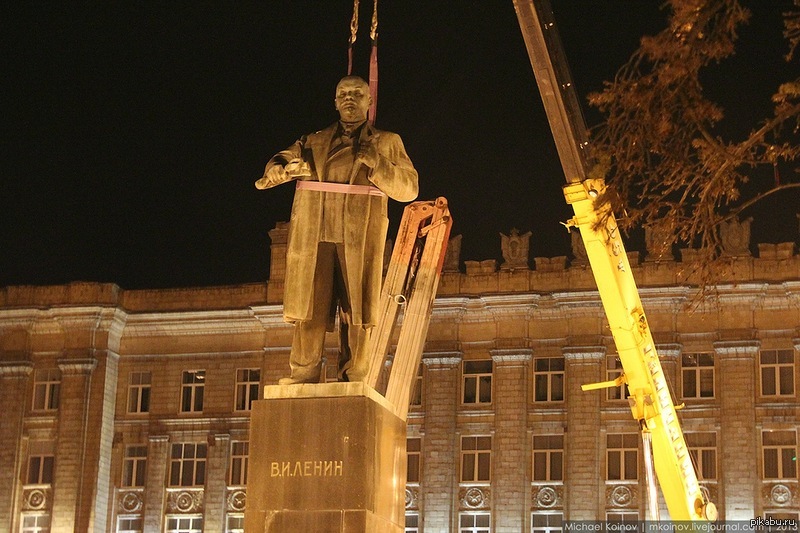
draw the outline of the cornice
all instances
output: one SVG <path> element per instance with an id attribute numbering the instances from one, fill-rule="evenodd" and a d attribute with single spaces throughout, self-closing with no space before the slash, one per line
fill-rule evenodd
<path id="1" fill-rule="evenodd" d="M 436 367 L 454 367 L 460 364 L 463 354 L 459 351 L 451 351 L 447 352 L 431 352 L 423 354 L 422 362 L 427 368 Z"/>
<path id="2" fill-rule="evenodd" d="M 128 315 L 123 334 L 127 338 L 134 337 L 152 337 L 181 335 L 236 334 L 258 332 L 263 332 L 263 321 L 256 317 L 250 309 L 199 311 L 181 312 L 149 313 Z M 281 316 L 281 324 L 285 325 Z"/>
<path id="3" fill-rule="evenodd" d="M 490 350 L 490 354 L 493 361 L 498 364 L 512 366 L 515 364 L 523 364 L 530 361 L 532 357 L 533 350 L 529 348 L 504 348 L 502 349 L 494 349 Z"/>
<path id="4" fill-rule="evenodd" d="M 24 378 L 30 375 L 33 369 L 33 363 L 29 361 L 11 361 L 7 362 L 0 362 L 0 378 Z"/>
<path id="5" fill-rule="evenodd" d="M 94 370 L 97 365 L 97 359 L 82 358 L 84 359 L 58 359 L 58 366 L 63 375 L 70 375 L 89 374 Z"/>
<path id="6" fill-rule="evenodd" d="M 284 319 L 283 314 L 283 305 L 265 305 L 263 306 L 251 306 L 250 311 L 253 317 L 261 323 L 262 327 L 267 329 L 279 327 L 287 327 L 287 324 Z"/>
<path id="7" fill-rule="evenodd" d="M 566 346 L 562 348 L 563 355 L 566 361 L 582 362 L 589 361 L 591 362 L 603 360 L 607 354 L 607 348 L 604 346 Z"/>
<path id="8" fill-rule="evenodd" d="M 713 342 L 714 349 L 715 353 L 723 359 L 745 359 L 752 360 L 759 351 L 761 344 L 761 340 L 727 340 L 725 341 L 717 341 Z"/>
<path id="9" fill-rule="evenodd" d="M 467 307 L 468 303 L 471 299 L 466 297 L 437 297 L 433 303 L 431 317 L 431 321 L 445 321 L 452 320 L 459 323 L 463 317 Z"/>
<path id="10" fill-rule="evenodd" d="M 677 361 L 680 357 L 682 353 L 683 349 L 683 345 L 676 343 L 668 343 L 660 344 L 656 343 L 655 348 L 660 360 L 664 360 Z"/>

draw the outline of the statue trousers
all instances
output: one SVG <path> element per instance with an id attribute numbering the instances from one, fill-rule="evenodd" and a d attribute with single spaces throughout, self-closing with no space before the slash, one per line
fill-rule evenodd
<path id="1" fill-rule="evenodd" d="M 290 357 L 291 377 L 297 379 L 308 380 L 320 375 L 326 330 L 333 307 L 338 304 L 339 312 L 339 361 L 338 376 L 340 380 L 359 381 L 365 377 L 369 369 L 368 343 L 370 330 L 360 325 L 352 325 L 351 320 L 349 293 L 347 288 L 346 265 L 344 259 L 344 243 L 320 242 L 318 246 L 313 285 L 312 306 L 312 315 L 310 320 L 296 322 Z"/>

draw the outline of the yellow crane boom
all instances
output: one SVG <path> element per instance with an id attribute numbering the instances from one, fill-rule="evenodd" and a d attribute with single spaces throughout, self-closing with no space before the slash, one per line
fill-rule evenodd
<path id="1" fill-rule="evenodd" d="M 515 8 L 567 182 L 564 192 L 566 200 L 573 208 L 575 215 L 566 225 L 579 229 L 623 368 L 623 381 L 628 385 L 632 413 L 642 431 L 652 442 L 652 453 L 656 474 L 672 520 L 716 520 L 716 508 L 703 494 L 683 435 L 669 388 L 664 375 L 617 225 L 609 206 L 596 201 L 606 189 L 603 179 L 588 179 L 590 168 L 586 152 L 588 138 L 585 124 L 571 80 L 548 0 L 514 0 Z M 585 390 L 610 384 L 588 385 Z"/>

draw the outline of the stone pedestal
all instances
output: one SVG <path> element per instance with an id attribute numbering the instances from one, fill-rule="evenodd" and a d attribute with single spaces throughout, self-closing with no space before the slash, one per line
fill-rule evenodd
<path id="1" fill-rule="evenodd" d="M 245 527 L 247 532 L 284 533 L 310 531 L 321 533 L 401 533 L 404 528 L 404 506 L 406 470 L 405 451 L 406 423 L 393 414 L 386 399 L 362 382 L 265 387 L 265 399 L 253 403 L 250 428 L 250 450 Z"/>

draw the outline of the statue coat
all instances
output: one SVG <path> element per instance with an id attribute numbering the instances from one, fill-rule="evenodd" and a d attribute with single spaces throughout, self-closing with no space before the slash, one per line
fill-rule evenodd
<path id="1" fill-rule="evenodd" d="M 344 211 L 344 249 L 346 270 L 345 275 L 351 307 L 351 324 L 370 326 L 376 324 L 382 273 L 382 262 L 388 224 L 386 197 L 360 194 L 347 194 Z M 287 267 L 284 290 L 284 321 L 291 322 L 309 320 L 312 313 L 314 269 L 322 225 L 324 192 L 296 189 L 291 213 L 286 262 Z M 374 169 L 355 161 L 350 176 L 350 184 L 375 186 L 392 199 L 403 202 L 413 201 L 418 195 L 418 175 L 406 152 L 401 139 L 397 134 L 376 129 L 367 123 L 361 130 L 360 139 L 372 138 L 378 152 L 378 161 Z M 284 165 L 292 159 L 301 158 L 310 164 L 311 175 L 300 179 L 326 182 L 326 164 L 332 138 L 337 133 L 338 122 L 320 131 L 304 136 L 291 146 L 272 157 L 266 166 L 264 176 L 257 183 L 258 188 L 270 188 L 293 178 L 278 181 L 267 179 L 267 173 L 273 165 Z"/>

